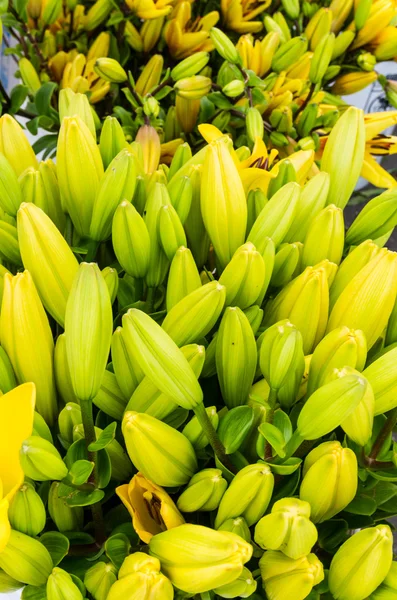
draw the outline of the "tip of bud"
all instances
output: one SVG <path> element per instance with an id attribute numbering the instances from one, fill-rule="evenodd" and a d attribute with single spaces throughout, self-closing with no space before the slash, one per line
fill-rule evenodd
<path id="1" fill-rule="evenodd" d="M 219 291 L 219 292 L 224 290 L 225 288 L 225 286 L 220 284 L 219 284 L 216 286 L 216 290 Z M 234 306 L 233 308 L 235 308 Z"/>

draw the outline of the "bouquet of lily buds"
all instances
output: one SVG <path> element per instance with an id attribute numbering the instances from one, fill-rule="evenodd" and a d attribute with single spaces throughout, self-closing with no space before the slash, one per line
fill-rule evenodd
<path id="1" fill-rule="evenodd" d="M 94 119 L 87 96 L 66 89 L 60 93 L 60 126 L 55 161 L 37 159 L 19 123 L 7 113 L 0 118 L 0 344 L 0 593 L 23 588 L 22 600 L 217 600 L 221 598 L 250 598 L 254 600 L 397 600 L 397 573 L 389 518 L 397 513 L 397 448 L 392 436 L 397 420 L 397 254 L 384 247 L 397 223 L 397 187 L 393 185 L 369 201 L 346 231 L 343 211 L 370 156 L 370 141 L 397 116 L 394 112 L 364 117 L 362 110 L 347 106 L 317 149 L 291 149 L 287 156 L 265 145 L 260 119 L 248 117 L 249 141 L 238 146 L 212 123 L 199 125 L 200 145 L 194 149 L 185 141 L 171 147 L 149 122 L 142 125 L 129 143 L 117 118 L 107 117 L 98 141 Z"/>

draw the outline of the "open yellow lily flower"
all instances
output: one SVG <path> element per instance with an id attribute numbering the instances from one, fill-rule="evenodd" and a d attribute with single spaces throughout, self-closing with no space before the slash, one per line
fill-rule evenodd
<path id="1" fill-rule="evenodd" d="M 209 37 L 209 32 L 211 28 L 215 26 L 219 19 L 219 12 L 213 11 L 201 18 L 192 19 L 191 3 L 187 1 L 183 1 L 176 5 L 164 30 L 164 38 L 174 59 L 183 59 L 197 52 L 213 50 L 214 46 Z"/>
<path id="2" fill-rule="evenodd" d="M 363 177 L 373 185 L 377 187 L 384 188 L 390 188 L 395 187 L 397 183 L 396 179 L 383 168 L 376 160 L 367 149 L 364 156 L 364 161 L 361 173 L 362 178 Z"/>
<path id="3" fill-rule="evenodd" d="M 116 488 L 116 492 L 132 517 L 132 523 L 135 530 L 143 542 L 148 543 L 153 536 L 157 534 L 177 526 L 181 525 L 185 522 L 183 517 L 171 498 L 163 488 L 146 479 L 142 473 L 137 473 L 131 480 L 129 484 L 122 485 Z"/>
<path id="4" fill-rule="evenodd" d="M 149 20 L 158 18 L 169 14 L 172 9 L 170 5 L 172 2 L 172 0 L 126 0 L 126 3 L 131 10 L 141 19 Z"/>
<path id="5" fill-rule="evenodd" d="M 24 479 L 24 475 L 19 458 L 19 454 L 23 441 L 32 434 L 36 391 L 34 383 L 26 383 L 17 387 L 0 397 L 0 420 L 3 429 L 0 439 L 0 552 L 4 549 L 8 541 L 11 530 L 8 518 L 8 511 L 9 503 Z"/>
<path id="6" fill-rule="evenodd" d="M 256 33 L 262 30 L 263 26 L 262 21 L 251 21 L 268 8 L 272 0 L 221 0 L 221 10 L 227 27 L 239 33 Z"/>
<path id="7" fill-rule="evenodd" d="M 397 110 L 393 111 L 385 111 L 374 113 L 365 114 L 364 118 L 366 138 L 366 142 L 372 140 L 378 136 L 384 130 L 397 124 Z"/>

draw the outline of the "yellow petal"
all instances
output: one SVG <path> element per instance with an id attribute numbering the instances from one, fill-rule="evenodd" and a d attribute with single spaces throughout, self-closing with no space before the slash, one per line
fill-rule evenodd
<path id="1" fill-rule="evenodd" d="M 0 476 L 3 486 L 3 494 L 10 499 L 24 479 L 24 474 L 19 462 L 19 452 L 23 441 L 32 434 L 34 410 L 36 394 L 36 389 L 34 383 L 26 383 L 17 387 L 0 397 L 0 422 L 2 426 L 2 430 L 0 438 Z"/>
<path id="2" fill-rule="evenodd" d="M 207 143 L 210 143 L 224 136 L 224 134 L 215 126 L 211 124 L 201 124 L 197 127 L 200 133 Z"/>
<path id="3" fill-rule="evenodd" d="M 363 165 L 361 172 L 361 176 L 363 177 L 372 184 L 377 187 L 384 188 L 391 188 L 396 186 L 397 182 L 395 178 L 390 174 L 372 157 L 370 153 L 366 151 L 365 153 Z"/>
<path id="4" fill-rule="evenodd" d="M 388 111 L 373 113 L 365 115 L 365 125 L 366 141 L 371 140 L 385 129 L 394 125 L 397 123 L 397 110 L 395 111 Z"/>
<path id="5" fill-rule="evenodd" d="M 0 501 L 0 552 L 2 552 L 7 544 L 10 536 L 11 530 L 10 524 L 8 518 L 8 509 L 9 505 L 8 501 L 5 497 L 4 499 Z"/>

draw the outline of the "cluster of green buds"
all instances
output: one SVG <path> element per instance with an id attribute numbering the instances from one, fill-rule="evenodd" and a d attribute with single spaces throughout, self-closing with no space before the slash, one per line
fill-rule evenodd
<path id="1" fill-rule="evenodd" d="M 0 593 L 24 587 L 23 597 L 53 600 L 150 600 L 242 598 L 283 600 L 393 600 L 397 587 L 389 517 L 395 513 L 397 458 L 393 433 L 397 420 L 397 254 L 385 247 L 397 223 L 397 186 L 381 191 L 368 202 L 345 232 L 344 210 L 368 159 L 370 139 L 390 121 L 378 115 L 368 119 L 358 108 L 345 109 L 318 151 L 296 149 L 285 157 L 254 134 L 263 122 L 250 106 L 246 119 L 255 144 L 239 146 L 212 123 L 198 127 L 203 142 L 196 149 L 184 141 L 171 152 L 151 123 L 142 124 L 131 143 L 116 117 L 107 117 L 98 136 L 87 96 L 66 90 L 60 93 L 62 118 L 55 159 L 38 160 L 18 122 L 7 114 L 0 117 L 0 391 Z M 210 37 L 230 61 L 238 50 L 217 31 Z M 190 64 L 194 90 L 178 79 L 181 94 L 197 93 L 206 83 Z M 106 78 L 125 77 L 107 61 L 94 67 Z"/>

